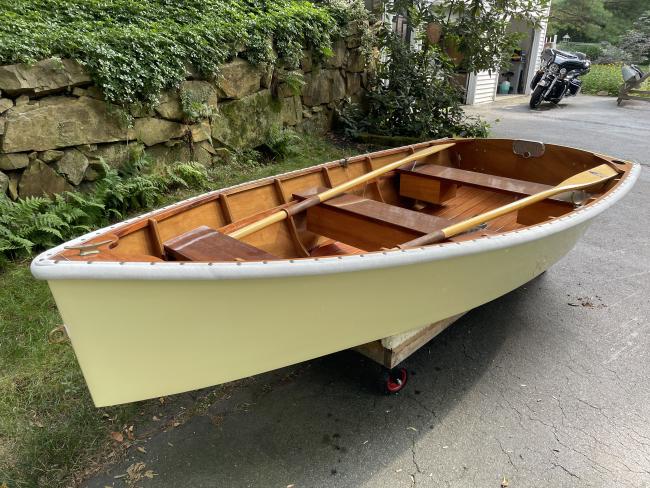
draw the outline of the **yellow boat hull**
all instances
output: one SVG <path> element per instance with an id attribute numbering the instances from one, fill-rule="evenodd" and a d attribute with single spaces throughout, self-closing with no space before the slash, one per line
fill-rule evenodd
<path id="1" fill-rule="evenodd" d="M 95 404 L 101 406 L 130 402 L 211 386 L 271 370 L 421 327 L 471 309 L 511 291 L 545 271 L 571 249 L 588 225 L 587 221 L 546 237 L 503 248 L 414 264 L 348 272 L 267 278 L 218 280 L 49 280 L 50 285 Z"/>

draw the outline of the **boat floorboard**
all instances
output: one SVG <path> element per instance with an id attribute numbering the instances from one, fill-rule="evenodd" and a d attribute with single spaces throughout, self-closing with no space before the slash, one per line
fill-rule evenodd
<path id="1" fill-rule="evenodd" d="M 438 205 L 427 207 L 424 211 L 435 216 L 458 221 L 464 220 L 489 210 L 506 204 L 512 202 L 515 198 L 511 195 L 504 194 L 467 186 L 459 187 L 455 196 L 445 201 L 443 205 Z M 503 232 L 515 230 L 526 226 L 517 222 L 517 213 L 514 212 L 495 219 L 487 223 L 485 230 L 493 232 Z"/>

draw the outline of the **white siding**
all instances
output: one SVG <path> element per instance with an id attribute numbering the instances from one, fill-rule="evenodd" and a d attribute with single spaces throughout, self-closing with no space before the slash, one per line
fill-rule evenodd
<path id="1" fill-rule="evenodd" d="M 491 71 L 486 70 L 470 75 L 470 80 L 468 88 L 467 101 L 466 103 L 471 105 L 495 101 L 498 78 L 498 73 L 495 71 Z"/>
<path id="2" fill-rule="evenodd" d="M 541 21 L 541 25 L 539 29 L 539 39 L 538 46 L 534 46 L 537 48 L 535 63 L 535 72 L 539 69 L 541 62 L 541 56 L 544 50 L 544 46 L 546 42 L 546 34 L 548 22 L 548 18 L 546 15 Z"/>
<path id="3" fill-rule="evenodd" d="M 530 63 L 528 70 L 527 81 L 524 93 L 529 94 L 532 90 L 530 86 L 530 82 L 533 78 L 540 67 L 541 63 L 541 59 L 546 41 L 546 36 L 550 6 L 549 5 L 549 10 L 547 10 L 544 16 L 540 21 L 540 26 L 535 29 L 531 55 L 531 61 L 534 56 L 534 63 Z"/>

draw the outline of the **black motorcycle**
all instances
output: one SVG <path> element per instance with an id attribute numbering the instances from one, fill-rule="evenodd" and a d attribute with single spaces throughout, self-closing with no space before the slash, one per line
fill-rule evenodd
<path id="1" fill-rule="evenodd" d="M 574 96 L 579 93 L 582 82 L 578 77 L 589 72 L 591 64 L 584 53 L 569 53 L 550 48 L 545 50 L 542 56 L 542 68 L 536 73 L 530 85 L 533 90 L 529 104 L 532 109 L 536 108 L 544 101 L 549 101 L 556 104 L 566 96 Z"/>

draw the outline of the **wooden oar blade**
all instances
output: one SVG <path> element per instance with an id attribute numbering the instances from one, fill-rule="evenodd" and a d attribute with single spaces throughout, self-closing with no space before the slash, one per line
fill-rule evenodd
<path id="1" fill-rule="evenodd" d="M 618 172 L 613 168 L 607 164 L 603 164 L 594 168 L 579 173 L 565 180 L 557 186 L 559 187 L 572 187 L 568 189 L 573 189 L 573 187 L 588 187 L 609 180 L 618 175 Z"/>

